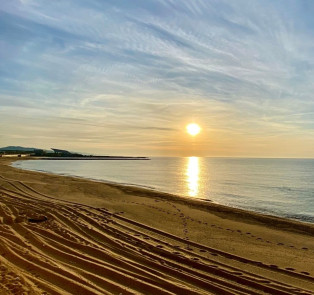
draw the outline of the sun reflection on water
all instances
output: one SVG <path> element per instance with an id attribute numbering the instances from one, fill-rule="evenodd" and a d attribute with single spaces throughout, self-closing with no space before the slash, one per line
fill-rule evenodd
<path id="1" fill-rule="evenodd" d="M 193 197 L 197 196 L 199 188 L 199 158 L 197 157 L 189 157 L 188 160 L 186 174 L 187 178 L 188 190 L 188 195 L 192 197 Z"/>

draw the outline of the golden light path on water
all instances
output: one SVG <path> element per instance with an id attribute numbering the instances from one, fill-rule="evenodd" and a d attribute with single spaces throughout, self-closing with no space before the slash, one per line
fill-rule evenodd
<path id="1" fill-rule="evenodd" d="M 194 197 L 198 195 L 199 187 L 199 158 L 197 157 L 190 157 L 186 159 L 188 160 L 187 164 L 186 174 L 187 178 L 188 190 L 188 195 L 192 197 Z"/>

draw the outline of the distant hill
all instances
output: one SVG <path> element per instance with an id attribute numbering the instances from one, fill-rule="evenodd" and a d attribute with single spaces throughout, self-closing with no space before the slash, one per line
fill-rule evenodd
<path id="1" fill-rule="evenodd" d="M 17 151 L 30 152 L 34 152 L 34 151 L 39 149 L 35 148 L 30 148 L 18 146 L 8 146 L 6 147 L 0 148 L 0 151 Z"/>

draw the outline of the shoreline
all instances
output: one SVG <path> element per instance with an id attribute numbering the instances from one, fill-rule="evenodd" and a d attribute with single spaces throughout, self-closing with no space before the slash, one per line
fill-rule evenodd
<path id="1" fill-rule="evenodd" d="M 155 198 L 165 198 L 180 203 L 187 203 L 197 208 L 211 211 L 212 210 L 230 214 L 236 218 L 238 216 L 249 218 L 248 219 L 262 222 L 267 220 L 267 223 L 271 222 L 276 226 L 283 228 L 288 227 L 291 222 L 295 226 L 293 227 L 310 234 L 314 234 L 314 222 L 308 222 L 303 220 L 290 218 L 278 215 L 273 215 L 269 213 L 263 213 L 257 210 L 249 210 L 241 208 L 224 205 L 208 199 L 194 198 L 162 191 L 155 188 L 143 185 L 129 183 L 125 183 L 106 180 L 95 179 L 81 176 L 60 174 L 50 172 L 27 169 L 23 169 L 18 167 L 12 166 L 13 162 L 19 161 L 34 160 L 29 158 L 21 159 L 20 158 L 16 160 L 10 159 L 10 166 L 16 169 L 38 173 L 44 173 L 48 175 L 74 178 L 93 182 L 102 183 L 112 186 L 127 192 L 131 191 L 139 195 L 149 195 Z M 46 158 L 40 158 L 41 159 L 46 160 Z"/>
<path id="2" fill-rule="evenodd" d="M 0 295 L 2 288 L 9 294 L 61 294 L 238 294 L 314 294 L 314 225 L 255 213 L 203 201 L 190 199 L 141 188 L 92 181 L 80 178 L 23 170 L 9 166 L 13 159 L 7 160 L 1 159 L 0 164 L 0 247 Z"/>
<path id="3" fill-rule="evenodd" d="M 106 156 L 93 156 L 91 157 L 85 156 L 83 157 L 46 157 L 32 158 L 32 160 L 97 160 L 101 161 L 118 160 L 124 160 L 128 161 L 132 160 L 137 161 L 146 161 L 151 159 L 147 157 L 132 157 Z"/>

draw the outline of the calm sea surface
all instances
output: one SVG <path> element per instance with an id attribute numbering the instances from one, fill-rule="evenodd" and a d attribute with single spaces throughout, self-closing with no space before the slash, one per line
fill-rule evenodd
<path id="1" fill-rule="evenodd" d="M 64 175 L 70 175 L 106 181 L 147 187 L 162 191 L 190 197 L 210 200 L 216 203 L 278 216 L 314 223 L 314 159 L 250 159 L 228 158 L 204 158 L 190 157 L 188 158 L 153 158 L 149 161 L 115 160 L 106 161 L 92 160 L 77 161 L 73 160 L 32 160 L 15 162 L 12 166 L 24 169 L 49 172 Z"/>

